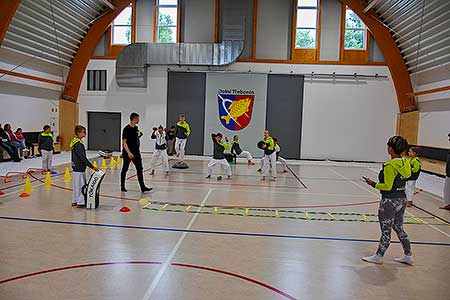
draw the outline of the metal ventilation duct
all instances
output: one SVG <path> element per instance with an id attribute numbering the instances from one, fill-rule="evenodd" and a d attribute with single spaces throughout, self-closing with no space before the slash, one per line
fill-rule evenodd
<path id="1" fill-rule="evenodd" d="M 229 0 L 224 2 L 222 9 L 223 13 L 223 20 L 222 43 L 137 43 L 131 44 L 124 48 L 119 55 L 116 62 L 116 80 L 119 87 L 134 87 L 147 88 L 147 67 L 153 65 L 172 65 L 195 66 L 220 66 L 229 64 L 235 61 L 241 54 L 244 48 L 245 30 L 245 23 L 246 1 L 238 0 Z"/>

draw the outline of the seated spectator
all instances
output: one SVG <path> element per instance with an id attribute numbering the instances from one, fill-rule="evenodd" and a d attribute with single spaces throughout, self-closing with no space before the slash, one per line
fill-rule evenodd
<path id="1" fill-rule="evenodd" d="M 25 146 L 22 147 L 22 145 L 17 138 L 14 132 L 13 132 L 10 124 L 5 124 L 4 126 L 4 130 L 6 133 L 10 142 L 18 149 L 19 149 L 20 155 L 20 157 L 23 157 L 23 149 L 25 149 Z"/>
<path id="2" fill-rule="evenodd" d="M 4 149 L 9 155 L 14 162 L 20 162 L 21 160 L 18 155 L 18 149 L 12 144 L 10 142 L 8 138 L 8 136 L 0 124 L 0 149 Z"/>
<path id="3" fill-rule="evenodd" d="M 30 153 L 31 157 L 35 157 L 34 145 L 30 142 L 26 141 L 25 137 L 23 135 L 22 129 L 20 128 L 18 128 L 15 133 L 17 139 L 21 144 L 23 148 L 26 148 L 23 150 L 28 150 Z"/>

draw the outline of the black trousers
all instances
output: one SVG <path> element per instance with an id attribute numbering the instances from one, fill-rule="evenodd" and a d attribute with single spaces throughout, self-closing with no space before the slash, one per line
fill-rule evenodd
<path id="1" fill-rule="evenodd" d="M 25 142 L 26 147 L 30 150 L 30 153 L 33 157 L 35 154 L 35 152 L 33 143 L 26 141 Z"/>
<path id="2" fill-rule="evenodd" d="M 18 155 L 18 150 L 14 145 L 9 142 L 4 142 L 0 141 L 0 148 L 6 149 L 5 150 L 13 160 L 19 158 Z"/>
<path id="3" fill-rule="evenodd" d="M 123 151 L 122 155 L 123 159 L 123 164 L 121 172 L 121 188 L 125 188 L 126 175 L 130 164 L 132 161 L 135 166 L 138 180 L 141 190 L 145 187 L 143 172 L 142 158 L 140 152 L 134 153 L 133 152 L 134 157 L 131 159 L 129 158 L 127 153 Z"/>

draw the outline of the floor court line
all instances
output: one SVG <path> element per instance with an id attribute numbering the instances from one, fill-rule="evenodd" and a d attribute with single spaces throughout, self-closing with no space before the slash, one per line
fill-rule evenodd
<path id="1" fill-rule="evenodd" d="M 338 204 L 316 205 L 289 206 L 245 206 L 247 205 L 240 206 L 236 206 L 214 205 L 222 208 L 230 207 L 237 208 L 241 207 L 244 208 L 308 208 L 331 207 L 337 207 L 352 206 L 365 205 L 374 204 L 378 201 L 370 201 L 368 202 L 346 203 Z M 141 198 L 131 198 L 119 196 L 101 194 L 102 197 L 105 197 L 115 199 L 131 201 L 137 202 Z M 52 184 L 52 186 L 61 189 L 68 191 L 73 191 L 70 188 Z M 160 201 L 160 203 L 173 204 L 178 204 L 173 202 L 164 202 Z M 185 202 L 180 204 L 186 204 Z M 195 203 L 191 205 L 196 205 Z"/>
<path id="2" fill-rule="evenodd" d="M 171 251 L 168 257 L 164 263 L 154 279 L 144 295 L 142 300 L 148 300 L 150 298 L 165 272 L 169 266 L 172 262 L 175 255 L 185 238 L 187 234 L 187 230 L 190 230 L 198 215 L 199 214 L 194 214 L 184 231 Z M 211 188 L 206 195 L 201 203 L 201 206 L 204 206 L 207 200 L 211 194 L 213 190 Z M 199 212 L 201 209 L 200 207 L 195 211 Z"/>
<path id="3" fill-rule="evenodd" d="M 157 227 L 151 227 L 132 225 L 126 225 L 102 223 L 95 223 L 44 219 L 28 218 L 5 216 L 0 216 L 0 219 L 6 220 L 39 223 L 61 224 L 68 225 L 99 227 L 107 228 L 126 229 L 146 230 L 153 231 L 182 232 L 202 234 L 222 235 L 229 236 L 237 236 L 260 237 L 274 238 L 297 239 L 311 240 L 328 241 L 354 242 L 367 243 L 379 243 L 379 240 L 367 239 L 346 238 L 342 237 L 329 237 L 313 236 L 291 235 L 260 233 L 237 232 L 229 231 L 222 231 L 200 230 L 190 229 L 188 230 L 179 228 Z M 417 245 L 450 247 L 450 243 L 445 243 L 422 241 L 411 241 L 411 244 Z M 399 241 L 393 241 L 390 243 L 399 243 Z"/>
<path id="4" fill-rule="evenodd" d="M 300 184 L 302 186 L 306 189 L 307 189 L 307 186 L 305 184 L 300 178 L 289 166 L 289 165 L 286 164 L 286 167 L 292 174 Z"/>
<path id="5" fill-rule="evenodd" d="M 431 224 L 425 221 L 422 221 L 433 229 L 439 232 L 449 238 L 450 238 L 450 235 L 443 231 Z M 363 186 L 357 183 L 358 182 L 351 181 L 353 184 L 372 194 L 379 196 L 379 195 Z M 348 178 L 347 177 L 337 171 L 336 171 L 331 168 L 328 168 L 336 174 L 344 178 Z M 409 215 L 417 218 L 415 215 L 407 210 L 406 213 L 409 214 Z"/>
<path id="6" fill-rule="evenodd" d="M 413 205 L 414 207 L 426 213 L 427 213 L 427 214 L 439 219 L 444 222 L 448 224 L 450 224 L 450 221 L 436 215 L 423 208 L 420 207 L 414 204 Z"/>
<path id="7" fill-rule="evenodd" d="M 21 275 L 1 280 L 0 279 L 0 284 L 40 275 L 45 274 L 68 270 L 92 267 L 104 266 L 119 265 L 161 265 L 161 262 L 149 261 L 117 261 L 115 262 L 107 262 L 84 264 L 78 265 L 74 265 L 51 269 L 44 270 L 40 271 Z M 180 263 L 171 263 L 171 266 L 186 268 L 196 269 L 204 271 L 213 272 L 224 275 L 237 278 L 258 285 L 274 292 L 290 300 L 298 300 L 298 299 L 279 289 L 273 286 L 249 277 L 240 274 L 229 272 L 225 270 L 221 269 L 213 268 L 197 265 Z"/>

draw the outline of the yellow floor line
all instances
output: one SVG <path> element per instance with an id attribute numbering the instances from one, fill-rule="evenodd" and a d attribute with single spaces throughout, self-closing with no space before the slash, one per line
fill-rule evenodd
<path id="1" fill-rule="evenodd" d="M 433 219 L 443 224 L 450 226 L 450 224 L 441 220 L 441 219 L 434 217 L 433 218 Z"/>

